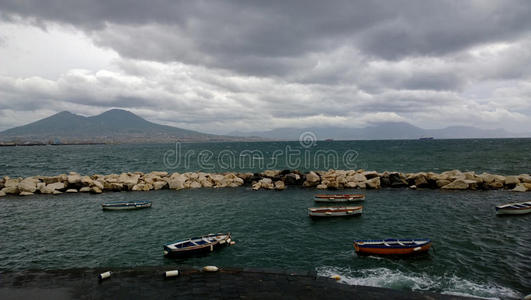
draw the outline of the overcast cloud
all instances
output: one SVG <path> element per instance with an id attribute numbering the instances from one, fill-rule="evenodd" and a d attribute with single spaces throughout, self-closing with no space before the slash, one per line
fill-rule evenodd
<path id="1" fill-rule="evenodd" d="M 77 1 L 0 0 L 0 130 L 24 124 L 63 110 L 85 115 L 97 114 L 111 108 L 124 108 L 155 122 L 213 133 L 266 130 L 281 127 L 335 126 L 360 127 L 376 122 L 403 121 L 425 128 L 438 128 L 455 125 L 468 125 L 483 128 L 502 128 L 516 132 L 531 132 L 531 3 L 527 1 L 275 1 L 117 1 L 113 0 Z"/>

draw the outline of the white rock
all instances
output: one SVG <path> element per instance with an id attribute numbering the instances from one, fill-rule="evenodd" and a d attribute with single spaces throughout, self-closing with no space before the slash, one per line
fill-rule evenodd
<path id="1" fill-rule="evenodd" d="M 320 189 L 326 189 L 329 187 L 325 184 L 320 184 L 315 188 Z"/>
<path id="2" fill-rule="evenodd" d="M 280 181 L 276 181 L 274 184 L 276 190 L 282 190 L 286 189 L 286 187 L 284 183 L 285 182 L 278 180 Z"/>
<path id="3" fill-rule="evenodd" d="M 36 185 L 38 181 L 32 178 L 27 178 L 23 180 L 17 185 L 19 191 L 22 192 L 34 193 L 35 192 L 37 188 Z"/>
<path id="4" fill-rule="evenodd" d="M 190 183 L 190 188 L 194 189 L 199 188 L 203 187 L 202 186 L 199 182 L 195 181 L 194 181 Z"/>
<path id="5" fill-rule="evenodd" d="M 30 196 L 35 194 L 31 192 L 23 192 L 25 191 L 19 193 L 20 196 Z"/>
<path id="6" fill-rule="evenodd" d="M 76 189 L 68 189 L 64 192 L 69 193 L 76 193 L 79 191 Z"/>
<path id="7" fill-rule="evenodd" d="M 310 183 L 316 183 L 320 181 L 320 177 L 315 172 L 311 171 L 309 173 L 305 175 L 306 177 L 306 181 L 308 181 Z"/>
<path id="8" fill-rule="evenodd" d="M 526 186 L 523 184 L 517 184 L 519 185 L 515 185 L 517 186 L 510 191 L 521 192 L 526 192 L 527 190 Z"/>
<path id="9" fill-rule="evenodd" d="M 81 182 L 81 176 L 79 174 L 75 173 L 70 173 L 67 177 L 68 184 L 76 184 Z"/>
<path id="10" fill-rule="evenodd" d="M 83 187 L 78 191 L 81 192 L 90 192 L 91 190 L 91 188 L 89 187 Z"/>

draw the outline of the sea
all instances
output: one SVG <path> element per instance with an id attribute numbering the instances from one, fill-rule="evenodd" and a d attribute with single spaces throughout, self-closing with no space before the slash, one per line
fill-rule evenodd
<path id="1" fill-rule="evenodd" d="M 307 208 L 317 205 L 312 201 L 315 190 L 290 186 L 284 191 L 252 190 L 248 187 L 214 189 L 166 190 L 143 192 L 108 192 L 96 195 L 82 193 L 57 195 L 9 196 L 0 199 L 0 271 L 39 269 L 49 270 L 79 268 L 157 266 L 215 266 L 294 271 L 311 271 L 323 276 L 340 275 L 343 283 L 487 298 L 520 298 L 531 293 L 531 215 L 500 217 L 495 215 L 495 204 L 530 200 L 530 193 L 517 193 L 504 190 L 479 191 L 412 190 L 405 188 L 385 188 L 378 190 L 345 190 L 341 192 L 366 193 L 363 215 L 344 219 L 313 220 L 307 216 Z M 249 142 L 110 145 L 80 145 L 0 147 L 0 176 L 19 177 L 77 172 L 90 175 L 140 171 L 195 172 L 260 172 L 267 169 L 316 170 L 341 169 L 411 172 L 441 172 L 454 169 L 505 175 L 529 174 L 531 169 L 531 139 L 468 139 L 464 140 L 432 140 Z M 434 248 L 424 255 L 404 258 L 357 256 L 353 247 L 354 239 L 431 238 Z M 171 259 L 163 257 L 163 245 L 179 239 L 214 232 L 230 232 L 237 243 L 203 258 Z M 100 209 L 103 202 L 121 200 L 152 200 L 152 209 L 122 212 L 105 212 Z"/>

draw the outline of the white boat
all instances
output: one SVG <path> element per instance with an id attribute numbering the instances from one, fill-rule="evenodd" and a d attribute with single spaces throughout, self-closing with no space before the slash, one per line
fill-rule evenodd
<path id="1" fill-rule="evenodd" d="M 496 207 L 496 213 L 497 215 L 506 214 L 522 214 L 531 213 L 531 201 L 526 201 L 528 202 L 522 202 L 510 203 L 497 206 Z"/>
<path id="2" fill-rule="evenodd" d="M 349 206 L 345 207 L 322 207 L 308 208 L 308 213 L 310 217 L 336 217 L 351 216 L 358 215 L 362 213 L 362 206 Z"/>

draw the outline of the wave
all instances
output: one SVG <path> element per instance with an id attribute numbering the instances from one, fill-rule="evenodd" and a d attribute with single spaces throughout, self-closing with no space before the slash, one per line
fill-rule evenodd
<path id="1" fill-rule="evenodd" d="M 490 283 L 483 284 L 473 282 L 453 275 L 445 276 L 430 275 L 423 273 L 407 273 L 397 270 L 393 270 L 385 268 L 378 268 L 357 270 L 353 270 L 345 268 L 329 267 L 317 267 L 317 274 L 320 276 L 329 277 L 333 275 L 341 275 L 340 282 L 351 285 L 357 285 L 379 287 L 406 290 L 427 291 L 450 295 L 472 297 L 479 297 L 488 299 L 511 298 L 521 298 L 524 296 L 509 288 Z"/>

